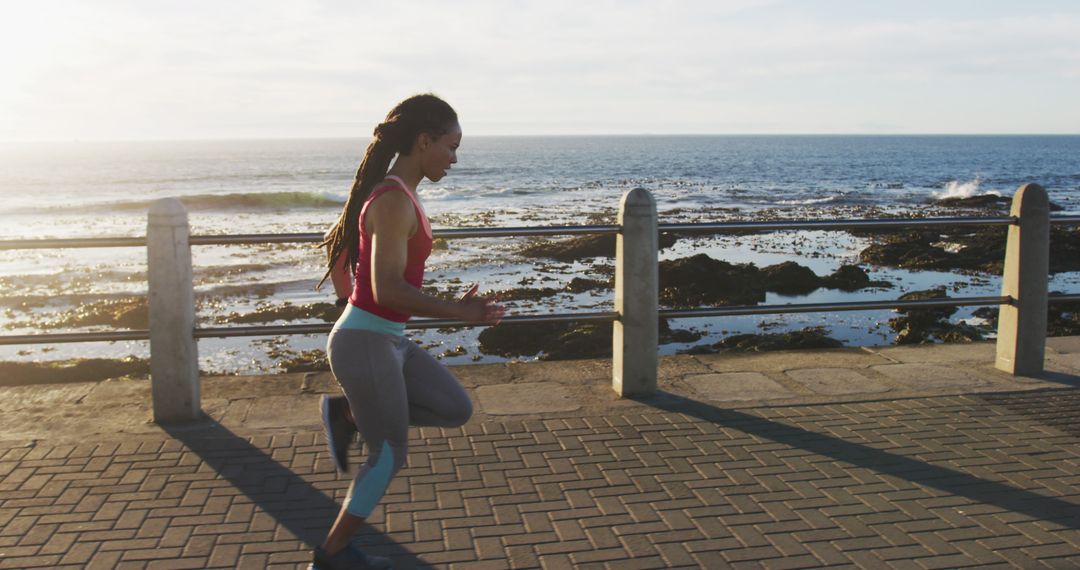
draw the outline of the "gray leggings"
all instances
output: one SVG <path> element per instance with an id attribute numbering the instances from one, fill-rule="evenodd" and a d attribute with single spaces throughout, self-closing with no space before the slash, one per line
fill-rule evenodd
<path id="1" fill-rule="evenodd" d="M 366 444 L 369 456 L 354 478 L 346 500 L 346 510 L 355 516 L 367 518 L 384 493 L 391 479 L 406 462 L 409 425 L 422 426 L 454 427 L 464 425 L 472 415 L 472 404 L 467 393 L 456 378 L 438 361 L 408 338 L 360 329 L 336 329 L 329 335 L 327 351 L 331 369 L 347 398 L 361 436 Z"/>

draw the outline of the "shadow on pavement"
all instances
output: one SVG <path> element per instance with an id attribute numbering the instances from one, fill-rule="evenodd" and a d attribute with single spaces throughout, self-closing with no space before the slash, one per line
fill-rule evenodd
<path id="1" fill-rule="evenodd" d="M 201 458 L 204 463 L 252 501 L 255 505 L 307 546 L 313 548 L 324 539 L 340 508 L 336 501 L 244 438 L 213 420 L 206 420 L 189 424 L 162 424 L 162 429 Z M 396 568 L 422 568 L 430 565 L 370 525 L 366 525 L 359 530 L 355 539 L 364 545 L 378 547 L 379 554 L 393 557 Z"/>
<path id="2" fill-rule="evenodd" d="M 1032 517 L 1038 520 L 1051 521 L 1071 529 L 1080 529 L 1080 504 L 1046 496 L 999 482 L 983 479 L 970 474 L 828 435 L 742 412 L 722 408 L 659 390 L 654 396 L 631 399 L 661 410 L 688 415 L 766 439 L 914 483 Z"/>
<path id="3" fill-rule="evenodd" d="M 1080 376 L 1066 373 L 1046 371 L 1035 377 L 1048 382 L 1054 382 L 1065 386 L 1074 387 L 1080 387 Z"/>

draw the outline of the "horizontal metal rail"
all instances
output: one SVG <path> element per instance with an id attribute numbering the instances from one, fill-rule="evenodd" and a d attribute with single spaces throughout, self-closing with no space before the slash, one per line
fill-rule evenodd
<path id="1" fill-rule="evenodd" d="M 969 217 L 878 219 L 814 220 L 797 220 L 701 223 L 697 224 L 658 224 L 658 230 L 676 233 L 717 233 L 747 231 L 820 230 L 925 227 L 986 226 L 998 226 L 1013 225 L 1017 223 L 1017 217 Z M 1080 225 L 1080 216 L 1061 216 L 1050 218 L 1050 225 Z"/>
<path id="2" fill-rule="evenodd" d="M 65 343 L 91 342 L 128 341 L 149 340 L 149 330 L 141 329 L 133 330 L 94 332 L 68 333 L 21 335 L 12 335 L 0 336 L 0 345 L 54 344 Z"/>
<path id="3" fill-rule="evenodd" d="M 1015 224 L 1015 217 L 992 217 L 970 218 L 947 218 L 844 220 L 793 220 L 762 222 L 729 222 L 690 224 L 658 224 L 659 231 L 682 233 L 717 233 L 750 231 L 812 230 L 960 226 L 997 226 Z M 582 225 L 568 226 L 433 229 L 433 237 L 451 239 L 487 237 L 511 237 L 618 234 L 621 229 L 619 225 Z M 60 238 L 0 240 L 0 250 L 130 247 L 146 247 L 146 236 L 128 237 L 74 238 Z M 189 240 L 191 245 L 234 245 L 276 243 L 318 243 L 324 239 L 323 234 L 315 233 L 278 234 L 192 235 Z M 1050 218 L 1051 225 L 1080 225 L 1080 216 L 1059 216 Z"/>
<path id="4" fill-rule="evenodd" d="M 1051 216 L 1049 220 L 1051 225 L 1080 225 L 1080 216 Z"/>
<path id="5" fill-rule="evenodd" d="M 542 236 L 616 234 L 621 230 L 619 225 L 586 225 L 580 226 L 507 227 L 495 228 L 464 228 L 432 229 L 433 238 L 452 239 L 487 237 L 519 237 Z M 190 236 L 191 245 L 222 245 L 301 242 L 317 243 L 323 241 L 324 235 L 315 233 L 304 233 L 302 234 L 252 234 L 212 236 L 214 235 Z"/>
<path id="6" fill-rule="evenodd" d="M 234 245 L 280 243 L 302 243 L 306 242 L 317 243 L 325 239 L 323 234 L 315 233 L 295 233 L 291 234 L 243 234 L 221 235 L 190 235 L 189 240 L 190 245 Z"/>
<path id="7" fill-rule="evenodd" d="M 328 333 L 334 325 L 327 323 L 317 324 L 237 327 L 195 328 L 195 338 L 217 338 L 251 336 L 271 336 L 291 334 L 321 334 Z M 612 322 L 618 319 L 618 314 L 614 312 L 596 312 L 594 313 L 568 313 L 545 315 L 528 315 L 505 317 L 501 324 L 538 324 L 572 322 Z M 406 326 L 409 329 L 455 328 L 485 326 L 470 322 L 450 319 L 418 319 L 409 321 Z"/>
<path id="8" fill-rule="evenodd" d="M 8 240 L 0 240 L 0 250 L 58 249 L 85 248 L 136 247 L 145 247 L 147 242 L 145 236 L 136 236 L 134 237 L 110 237 L 88 238 L 55 238 Z"/>
<path id="9" fill-rule="evenodd" d="M 867 220 L 793 220 L 758 222 L 727 222 L 692 224 L 658 224 L 658 230 L 679 233 L 717 233 L 743 231 L 817 230 L 872 228 L 888 228 L 958 226 L 994 226 L 1015 224 L 1018 220 L 1013 217 L 966 218 L 926 218 Z"/>
<path id="10" fill-rule="evenodd" d="M 465 228 L 439 229 L 433 230 L 433 236 L 437 238 L 453 239 L 487 237 L 528 237 L 566 235 L 597 235 L 618 234 L 622 228 L 617 225 L 584 225 L 580 226 L 522 227 L 494 228 Z"/>
<path id="11" fill-rule="evenodd" d="M 1014 217 L 978 218 L 939 218 L 905 219 L 745 222 L 732 222 L 697 224 L 659 224 L 659 231 L 689 233 L 866 228 L 1007 225 L 1017 223 Z M 974 297 L 910 301 L 883 301 L 717 307 L 685 310 L 667 309 L 658 312 L 663 318 L 681 318 L 765 314 L 991 305 L 1010 302 L 1008 297 Z M 433 231 L 434 236 L 449 239 L 484 237 L 617 234 L 621 230 L 619 225 L 568 226 L 442 229 Z M 148 340 L 149 330 L 139 330 L 0 336 L 0 345 Z M 146 237 L 36 239 L 32 240 L 0 240 L 0 250 L 114 247 L 146 247 Z M 310 334 L 321 334 L 330 331 L 332 324 L 310 324 L 240 327 L 195 328 L 195 338 Z M 260 234 L 190 236 L 191 245 L 212 245 L 317 242 L 323 239 L 322 234 L 312 233 Z M 516 316 L 504 318 L 505 323 L 610 322 L 619 319 L 616 313 L 571 313 L 567 314 Z M 443 319 L 420 319 L 407 324 L 410 329 L 452 328 L 475 326 L 467 322 Z M 1052 225 L 1080 225 L 1080 216 L 1060 216 L 1049 219 Z M 1080 301 L 1080 294 L 1049 295 L 1049 304 Z"/>
<path id="12" fill-rule="evenodd" d="M 906 301 L 894 300 L 827 303 L 742 306 L 734 306 L 692 309 L 663 309 L 658 312 L 661 318 L 689 318 L 767 314 L 899 309 L 909 308 L 920 309 L 959 306 L 985 306 L 1010 304 L 1011 297 L 989 297 L 948 298 Z M 148 340 L 150 331 L 143 329 L 120 331 L 0 336 L 0 345 L 14 345 Z M 195 338 L 215 338 L 312 334 L 324 334 L 329 332 L 333 325 L 329 323 L 311 324 L 220 327 L 202 327 L 194 329 Z M 618 321 L 618 312 L 590 312 L 543 315 L 526 315 L 505 317 L 502 322 L 508 324 L 539 324 L 565 322 L 587 322 L 602 323 Z M 445 319 L 416 319 L 407 324 L 408 329 L 466 328 L 479 326 L 465 321 Z M 1056 294 L 1048 296 L 1048 303 L 1080 302 L 1080 294 Z"/>
<path id="13" fill-rule="evenodd" d="M 144 329 L 138 330 L 94 332 L 0 336 L 0 345 L 13 345 L 144 340 L 149 340 L 149 331 Z M 216 327 L 198 327 L 193 330 L 195 338 L 215 338 L 312 334 L 326 334 L 334 327 L 331 323 L 311 323 L 310 324 Z M 506 317 L 501 322 L 505 324 L 538 324 L 568 322 L 610 323 L 618 319 L 618 314 L 614 312 L 583 312 L 542 315 L 523 315 Z M 450 319 L 418 319 L 407 322 L 408 329 L 458 328 L 479 326 L 474 323 Z"/>
<path id="14" fill-rule="evenodd" d="M 661 309 L 658 314 L 663 318 L 687 318 L 767 314 L 823 312 L 834 311 L 849 311 L 895 309 L 922 309 L 961 306 L 980 306 L 1010 304 L 1012 299 L 1006 295 L 996 297 L 982 297 L 950 298 L 919 300 L 868 301 L 825 303 L 770 305 L 748 305 L 691 309 Z"/>

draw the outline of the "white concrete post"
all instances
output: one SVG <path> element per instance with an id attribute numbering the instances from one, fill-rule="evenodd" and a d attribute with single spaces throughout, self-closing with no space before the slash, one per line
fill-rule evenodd
<path id="1" fill-rule="evenodd" d="M 622 199 L 618 220 L 621 230 L 617 237 L 615 287 L 615 307 L 620 319 L 614 322 L 613 347 L 613 389 L 622 396 L 652 395 L 657 389 L 658 311 L 658 226 L 655 200 L 648 191 L 639 188 L 627 192 Z"/>
<path id="2" fill-rule="evenodd" d="M 151 355 L 150 367 L 154 416 L 155 422 L 176 422 L 196 420 L 202 416 L 198 370 L 197 344 L 194 337 L 195 315 L 192 265 L 189 241 L 189 229 L 186 209 L 176 198 L 156 200 L 149 209 L 147 232 L 150 343 Z"/>
<path id="3" fill-rule="evenodd" d="M 1047 324 L 1049 261 L 1049 203 L 1045 190 L 1037 184 L 1026 184 L 1017 191 L 1012 201 L 1011 215 L 1019 219 L 1018 224 L 1009 227 L 1002 288 L 1002 295 L 1012 297 L 1013 304 L 1000 306 L 998 331 L 995 367 L 1011 374 L 1024 376 L 1037 375 L 1043 371 Z"/>

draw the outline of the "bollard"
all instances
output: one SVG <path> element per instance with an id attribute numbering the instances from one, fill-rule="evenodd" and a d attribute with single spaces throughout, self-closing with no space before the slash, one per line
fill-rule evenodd
<path id="1" fill-rule="evenodd" d="M 658 226 L 655 200 L 648 191 L 639 188 L 627 192 L 623 197 L 618 218 L 621 230 L 616 239 L 615 309 L 620 318 L 614 323 L 613 340 L 613 388 L 621 397 L 653 395 L 657 389 L 658 311 Z"/>
<path id="2" fill-rule="evenodd" d="M 192 266 L 187 213 L 183 205 L 175 197 L 154 201 L 149 210 L 147 233 L 147 260 L 149 295 L 149 318 L 151 359 L 150 366 L 154 419 L 157 423 L 191 421 L 202 417 L 198 369 L 197 345 L 194 336 L 195 314 Z"/>
<path id="3" fill-rule="evenodd" d="M 1018 223 L 1009 227 L 1001 296 L 1010 296 L 1013 302 L 1000 306 L 995 367 L 1013 375 L 1032 376 L 1043 372 L 1047 324 L 1049 259 L 1049 203 L 1045 190 L 1037 184 L 1026 184 L 1017 191 L 1012 201 L 1011 215 L 1018 218 Z"/>

